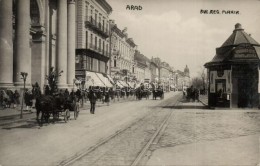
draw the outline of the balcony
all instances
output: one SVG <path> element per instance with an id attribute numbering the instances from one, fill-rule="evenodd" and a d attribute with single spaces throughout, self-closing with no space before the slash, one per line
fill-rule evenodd
<path id="1" fill-rule="evenodd" d="M 76 49 L 76 54 L 79 55 L 86 56 L 96 59 L 100 60 L 104 62 L 107 62 L 109 59 L 110 58 L 102 54 L 102 52 L 98 52 L 100 51 L 98 49 L 94 50 L 96 49 L 92 49 L 86 48 L 88 49 Z"/>
<path id="2" fill-rule="evenodd" d="M 100 35 L 105 38 L 108 38 L 109 37 L 109 33 L 108 28 L 106 30 L 104 27 L 100 22 L 97 22 L 97 20 L 95 20 L 91 15 L 86 22 L 85 20 L 85 26 L 86 28 L 90 28 L 92 29 Z"/>

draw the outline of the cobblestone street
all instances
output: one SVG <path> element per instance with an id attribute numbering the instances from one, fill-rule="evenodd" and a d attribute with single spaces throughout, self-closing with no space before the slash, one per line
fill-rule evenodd
<path id="1" fill-rule="evenodd" d="M 204 110 L 193 109 L 185 109 L 181 110 L 173 110 L 174 112 L 172 118 L 158 143 L 152 146 L 143 161 L 148 165 L 152 164 L 169 165 L 220 165 L 241 165 L 256 165 L 259 161 L 259 144 L 260 122 L 260 112 L 257 110 Z M 236 150 L 242 144 L 238 143 L 232 147 L 229 147 L 230 143 L 226 141 L 229 140 L 243 138 L 243 136 L 247 145 L 242 151 L 249 156 L 246 157 L 240 154 L 243 152 Z M 188 146 L 182 150 L 187 153 L 176 152 L 179 154 L 178 158 L 171 158 L 177 155 L 175 155 L 174 149 L 178 149 L 181 145 L 194 145 L 194 147 Z M 191 153 L 185 150 L 192 151 L 196 154 L 200 151 L 199 148 L 204 148 L 204 152 L 195 158 L 187 156 Z M 217 152 L 224 153 L 226 149 L 225 146 L 230 148 L 228 149 L 229 153 L 226 159 L 221 157 L 221 154 L 214 154 Z M 168 156 L 170 153 L 171 159 L 164 156 L 164 151 L 169 150 L 172 147 L 172 153 L 168 152 Z M 214 141 L 218 141 L 217 145 L 221 147 L 219 152 L 218 147 L 214 146 Z M 208 149 L 202 146 L 203 143 L 208 145 Z"/>

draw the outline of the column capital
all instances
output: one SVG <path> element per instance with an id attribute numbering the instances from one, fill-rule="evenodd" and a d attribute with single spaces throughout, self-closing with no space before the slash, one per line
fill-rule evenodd
<path id="1" fill-rule="evenodd" d="M 74 4 L 75 2 L 75 0 L 67 0 L 67 3 L 70 4 Z"/>

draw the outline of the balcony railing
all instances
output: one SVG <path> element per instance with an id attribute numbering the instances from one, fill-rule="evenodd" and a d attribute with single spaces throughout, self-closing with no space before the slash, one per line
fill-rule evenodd
<path id="1" fill-rule="evenodd" d="M 96 22 L 98 21 L 96 20 L 91 16 L 86 20 L 88 21 L 85 21 L 85 25 L 86 27 L 90 27 L 101 35 L 106 38 L 109 37 L 109 32 L 107 27 L 105 30 L 104 24 L 103 26 L 100 22 Z"/>

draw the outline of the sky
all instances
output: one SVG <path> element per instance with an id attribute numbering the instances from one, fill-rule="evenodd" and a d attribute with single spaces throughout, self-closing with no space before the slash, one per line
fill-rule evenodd
<path id="1" fill-rule="evenodd" d="M 128 37 L 133 39 L 138 46 L 137 47 L 140 52 L 149 58 L 154 57 L 160 57 L 162 61 L 168 62 L 174 69 L 183 71 L 187 64 L 189 68 L 191 77 L 195 77 L 199 75 L 205 63 L 211 61 L 216 52 L 216 48 L 221 46 L 225 41 L 233 32 L 235 24 L 240 23 L 247 33 L 251 35 L 260 44 L 260 0 L 175 0 L 107 0 L 113 9 L 113 10 L 109 18 L 115 20 L 116 25 L 122 30 L 125 26 L 127 29 Z M 126 5 L 132 5 L 141 6 L 143 10 L 128 10 Z M 238 11 L 240 14 L 226 14 L 222 13 L 223 10 L 227 11 L 228 10 Z M 210 12 L 210 10 L 214 10 L 220 14 L 201 14 L 201 10 Z"/>

